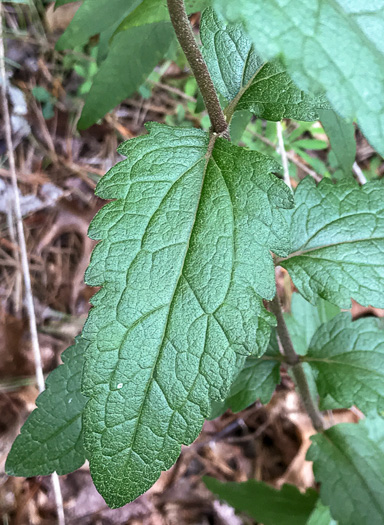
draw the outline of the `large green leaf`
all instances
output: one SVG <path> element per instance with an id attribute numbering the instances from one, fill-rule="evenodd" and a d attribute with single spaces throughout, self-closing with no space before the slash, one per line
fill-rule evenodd
<path id="1" fill-rule="evenodd" d="M 340 312 L 339 308 L 326 301 L 319 299 L 316 306 L 311 305 L 298 293 L 293 293 L 291 303 L 291 313 L 284 316 L 296 353 L 300 355 L 306 354 L 311 340 L 316 331 L 322 324 L 336 316 Z"/>
<path id="2" fill-rule="evenodd" d="M 328 108 L 328 103 L 323 96 L 313 97 L 305 93 L 295 85 L 281 64 L 277 62 L 265 63 L 256 53 L 251 41 L 244 32 L 241 24 L 227 24 L 209 7 L 203 13 L 200 26 L 200 35 L 203 46 L 202 51 L 216 88 L 229 102 L 233 100 L 237 110 L 248 110 L 263 118 L 276 121 L 285 117 L 301 120 L 318 120 L 318 108 Z"/>
<path id="3" fill-rule="evenodd" d="M 119 20 L 125 17 L 139 5 L 142 0 L 96 0 L 84 0 L 75 15 L 73 19 L 66 30 L 57 42 L 57 49 L 73 48 L 80 45 L 88 42 L 89 38 L 100 33 L 116 23 Z M 56 1 L 56 7 L 58 6 Z"/>
<path id="4" fill-rule="evenodd" d="M 102 208 L 91 224 L 89 233 L 92 238 L 104 240 L 96 246 L 86 277 L 88 284 L 104 286 L 93 299 L 93 306 L 82 334 L 89 342 L 83 383 L 86 395 L 90 397 L 84 413 L 85 443 L 95 484 L 111 507 L 121 506 L 144 492 L 177 459 L 182 443 L 187 444 L 195 439 L 210 411 L 210 399 L 222 399 L 227 394 L 238 364 L 237 356 L 263 353 L 268 342 L 273 316 L 264 309 L 261 298 L 271 298 L 275 295 L 274 272 L 270 250 L 281 253 L 289 250 L 289 238 L 281 207 L 292 207 L 292 195 L 283 182 L 270 173 L 280 168 L 272 159 L 236 146 L 198 130 L 151 124 L 149 134 L 126 142 L 119 151 L 129 158 L 115 166 L 98 184 L 97 194 L 106 199 L 118 199 Z"/>
<path id="5" fill-rule="evenodd" d="M 370 182 L 361 187 L 355 181 L 346 179 L 336 184 L 324 179 L 317 186 L 311 177 L 307 177 L 298 186 L 295 193 L 296 208 L 287 214 L 290 218 L 290 225 L 292 236 L 292 252 L 288 258 L 276 260 L 279 264 L 288 270 L 298 290 L 309 301 L 314 303 L 319 296 L 343 308 L 350 308 L 350 297 L 362 304 L 384 307 L 383 285 L 384 281 L 384 180 Z"/>
<path id="6" fill-rule="evenodd" d="M 238 511 L 245 512 L 258 522 L 268 525 L 305 525 L 318 500 L 318 495 L 313 489 L 308 489 L 305 493 L 301 493 L 295 486 L 285 484 L 279 491 L 265 483 L 254 480 L 250 480 L 246 482 L 238 483 L 233 482 L 223 483 L 213 478 L 205 477 L 204 481 L 207 487 L 214 493 L 227 502 Z"/>
<path id="7" fill-rule="evenodd" d="M 314 462 L 313 467 L 316 480 L 322 484 L 320 494 L 323 502 L 330 506 L 332 516 L 342 525 L 381 525 L 384 521 L 384 455 L 383 451 L 375 440 L 371 439 L 364 424 L 341 424 L 334 426 L 323 433 L 312 436 L 313 443 L 308 451 L 307 459 Z"/>
<path id="8" fill-rule="evenodd" d="M 16 439 L 8 456 L 6 464 L 6 471 L 9 475 L 29 477 L 39 475 L 48 475 L 55 471 L 59 474 L 66 474 L 79 468 L 85 462 L 85 454 L 83 446 L 82 423 L 81 418 L 86 399 L 80 391 L 85 349 L 87 344 L 85 340 L 79 337 L 73 346 L 69 347 L 62 355 L 63 364 L 54 370 L 46 380 L 46 390 L 39 395 L 36 402 L 37 407 L 31 414 L 22 428 L 21 433 Z"/>
<path id="9" fill-rule="evenodd" d="M 90 91 L 87 97 L 78 126 L 81 129 L 89 127 L 123 100 L 134 93 L 147 77 L 156 65 L 163 57 L 168 49 L 173 38 L 173 32 L 170 22 L 162 22 L 154 24 L 150 24 L 140 27 L 133 27 L 117 34 L 113 40 L 108 54 L 95 77 Z"/>
<path id="10" fill-rule="evenodd" d="M 304 359 L 316 372 L 316 382 L 320 396 L 330 395 L 342 406 L 347 408 L 355 404 L 364 412 L 376 411 L 384 411 L 384 326 L 381 320 L 364 318 L 352 323 L 350 313 L 342 313 L 319 328 L 311 341 L 307 355 Z"/>
<path id="11" fill-rule="evenodd" d="M 319 111 L 319 117 L 323 127 L 330 141 L 333 153 L 334 153 L 340 167 L 347 176 L 352 176 L 352 168 L 356 155 L 355 129 L 353 123 L 354 122 L 347 122 L 333 111 L 323 109 Z"/>
<path id="12" fill-rule="evenodd" d="M 267 2 L 260 0 L 215 0 L 215 7 L 231 22 L 242 22 L 260 54 L 266 60 L 278 55 L 282 57 L 293 79 L 301 89 L 314 93 L 324 91 L 335 110 L 345 118 L 353 119 L 357 117 L 360 126 L 370 142 L 380 153 L 384 155 L 384 47 L 380 32 L 384 26 L 384 0 L 377 0 L 373 2 L 360 2 L 356 0 L 275 0 Z"/>

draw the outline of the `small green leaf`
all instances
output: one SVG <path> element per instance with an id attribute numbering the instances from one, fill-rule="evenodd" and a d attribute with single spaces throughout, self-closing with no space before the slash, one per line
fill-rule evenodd
<path id="1" fill-rule="evenodd" d="M 35 99 L 40 102 L 50 102 L 53 98 L 52 96 L 44 87 L 40 86 L 34 86 L 36 87 L 32 88 L 31 92 Z"/>
<path id="2" fill-rule="evenodd" d="M 292 236 L 292 252 L 288 258 L 277 260 L 280 265 L 287 269 L 300 293 L 310 302 L 315 303 L 319 296 L 343 308 L 350 308 L 351 297 L 363 305 L 384 307 L 383 281 L 384 277 L 384 180 L 370 182 L 361 187 L 353 180 L 345 179 L 336 184 L 324 179 L 317 186 L 311 177 L 307 177 L 298 186 L 295 193 L 296 208 L 292 212 L 288 211 Z"/>
<path id="3" fill-rule="evenodd" d="M 319 299 L 316 306 L 311 305 L 298 293 L 293 293 L 291 303 L 291 313 L 284 316 L 296 353 L 302 356 L 306 354 L 311 340 L 316 331 L 322 324 L 336 316 L 341 311 L 338 307 L 326 301 Z"/>
<path id="4" fill-rule="evenodd" d="M 84 361 L 84 354 L 87 344 L 84 339 L 78 336 L 74 345 L 68 348 L 62 355 L 63 363 L 50 374 L 46 381 L 46 390 L 40 394 L 36 401 L 37 408 L 33 411 L 22 428 L 21 433 L 16 439 L 8 456 L 5 469 L 8 475 L 29 477 L 39 475 L 48 475 L 55 471 L 60 475 L 69 473 L 80 467 L 85 462 L 85 454 L 83 446 L 82 424 L 81 415 L 87 399 L 80 393 L 81 379 Z"/>
<path id="5" fill-rule="evenodd" d="M 323 150 L 328 148 L 328 145 L 326 141 L 314 139 L 302 139 L 294 142 L 295 146 L 303 149 L 314 150 Z"/>
<path id="6" fill-rule="evenodd" d="M 317 504 L 308 521 L 306 525 L 337 525 L 337 523 L 332 517 L 330 513 L 330 509 L 322 504 L 320 500 L 318 500 Z"/>
<path id="7" fill-rule="evenodd" d="M 98 72 L 94 78 L 92 86 L 86 100 L 78 126 L 81 129 L 87 128 L 112 109 L 123 100 L 133 94 L 149 75 L 158 62 L 162 59 L 170 45 L 173 38 L 173 34 L 171 24 L 167 22 L 149 24 L 142 27 L 134 27 L 117 35 L 113 40 L 108 55 L 102 63 Z"/>
<path id="8" fill-rule="evenodd" d="M 87 43 L 89 38 L 102 32 L 115 24 L 120 19 L 124 17 L 138 6 L 142 0 L 97 0 L 97 7 L 94 0 L 84 0 L 75 15 L 68 27 L 56 44 L 57 49 L 60 50 L 71 48 Z M 58 6 L 56 1 L 56 7 Z"/>
<path id="9" fill-rule="evenodd" d="M 378 411 L 384 412 L 384 326 L 381 320 L 365 318 L 352 322 L 350 313 L 342 313 L 320 327 L 312 338 L 307 355 L 304 359 L 316 372 L 316 382 L 320 396 L 324 397 L 329 393 L 344 409 L 356 404 L 363 412 Z"/>
<path id="10" fill-rule="evenodd" d="M 383 155 L 384 151 L 384 49 L 383 40 L 380 36 L 384 25 L 383 8 L 383 1 L 371 2 L 344 0 L 276 0 L 267 2 L 263 0 L 216 0 L 213 5 L 231 23 L 242 23 L 261 56 L 266 60 L 277 56 L 281 56 L 288 71 L 297 85 L 302 89 L 315 95 L 324 91 L 332 106 L 341 116 L 352 120 L 356 117 L 361 128 L 372 145 Z"/>
<path id="11" fill-rule="evenodd" d="M 370 416 L 370 417 L 365 419 L 360 422 L 360 425 L 365 428 L 366 431 L 370 440 L 375 442 L 380 448 L 384 455 L 384 428 L 383 419 L 378 416 L 374 417 Z"/>
<path id="12" fill-rule="evenodd" d="M 213 478 L 205 477 L 204 482 L 208 488 L 220 498 L 224 500 L 238 511 L 246 513 L 258 522 L 268 525 L 305 525 L 316 504 L 319 495 L 312 489 L 308 489 L 305 493 L 301 493 L 295 486 L 286 484 L 279 491 L 265 483 L 254 480 L 239 483 L 233 482 L 223 483 Z"/>
<path id="13" fill-rule="evenodd" d="M 281 64 L 277 62 L 266 63 L 257 55 L 251 42 L 240 24 L 227 24 L 209 7 L 203 12 L 200 27 L 200 35 L 203 46 L 202 51 L 216 88 L 228 101 L 234 101 L 237 110 L 245 110 L 250 111 L 263 118 L 276 121 L 285 118 L 295 118 L 299 120 L 318 120 L 318 108 L 329 108 L 328 103 L 323 96 L 314 97 L 307 95 L 294 84 Z"/>
<path id="14" fill-rule="evenodd" d="M 356 155 L 355 129 L 352 122 L 347 122 L 333 111 L 329 110 L 319 110 L 319 116 L 324 130 L 330 140 L 331 146 L 340 167 L 347 176 L 352 176 L 352 168 Z"/>
<path id="15" fill-rule="evenodd" d="M 57 9 L 59 7 L 69 3 L 73 3 L 77 0 L 56 0 L 55 4 L 54 9 Z"/>
<path id="16" fill-rule="evenodd" d="M 233 143 L 238 144 L 242 137 L 245 130 L 251 119 L 252 115 L 249 111 L 236 111 L 233 116 L 230 122 L 230 138 Z"/>
<path id="17" fill-rule="evenodd" d="M 264 404 L 269 402 L 277 384 L 280 382 L 280 371 L 281 355 L 279 350 L 275 331 L 272 331 L 271 337 L 266 353 L 261 357 L 247 357 L 238 375 L 232 385 L 228 396 L 222 403 L 215 403 L 213 407 L 215 411 L 211 416 L 217 417 L 223 413 L 229 408 L 236 413 L 248 407 L 258 399 Z"/>
<path id="18" fill-rule="evenodd" d="M 167 5 L 163 0 L 143 0 L 141 4 L 123 20 L 117 29 L 116 34 L 121 31 L 124 31 L 132 27 L 137 27 L 152 23 L 170 21 Z M 186 0 L 184 3 L 188 14 L 194 13 L 200 11 L 211 4 L 211 0 Z"/>
<path id="19" fill-rule="evenodd" d="M 178 457 L 182 444 L 188 444 L 196 438 L 210 410 L 210 399 L 221 399 L 226 396 L 237 369 L 237 356 L 260 355 L 265 351 L 274 317 L 262 307 L 262 298 L 272 298 L 275 293 L 274 269 L 270 251 L 285 252 L 289 249 L 289 239 L 281 207 L 292 207 L 292 195 L 284 183 L 272 174 L 279 166 L 270 158 L 235 146 L 224 140 L 195 129 L 175 128 L 151 123 L 148 135 L 127 141 L 119 150 L 129 158 L 115 166 L 98 184 L 97 193 L 103 199 L 118 199 L 106 205 L 93 219 L 89 231 L 90 237 L 103 240 L 95 249 L 86 276 L 87 284 L 104 287 L 92 300 L 93 304 L 82 335 L 90 342 L 82 385 L 90 399 L 84 412 L 85 444 L 95 485 L 111 507 L 120 506 L 136 498 L 154 483 L 162 470 L 168 469 Z"/>
<path id="20" fill-rule="evenodd" d="M 320 495 L 323 503 L 330 506 L 332 516 L 342 525 L 382 525 L 384 521 L 384 453 L 376 441 L 370 438 L 363 423 L 356 424 L 338 424 L 320 434 L 311 437 L 312 443 L 307 455 L 307 459 L 313 462 L 313 467 L 316 480 L 321 483 Z"/>

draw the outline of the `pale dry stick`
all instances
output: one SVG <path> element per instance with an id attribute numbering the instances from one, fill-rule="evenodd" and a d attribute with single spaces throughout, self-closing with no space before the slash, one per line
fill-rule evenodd
<path id="1" fill-rule="evenodd" d="M 289 151 L 285 153 L 287 154 L 287 158 L 306 173 L 312 177 L 313 177 L 316 182 L 321 182 L 321 177 L 315 171 L 309 168 L 303 163 L 296 158 L 293 152 Z M 260 140 L 277 151 L 278 148 L 279 147 L 267 138 L 247 128 L 250 133 L 256 138 Z"/>
<path id="2" fill-rule="evenodd" d="M 355 175 L 361 185 L 364 185 L 367 181 L 366 177 L 357 163 L 355 161 L 352 168 Z"/>
<path id="3" fill-rule="evenodd" d="M 15 311 L 19 313 L 21 306 L 22 302 L 21 298 L 22 290 L 22 284 L 21 273 L 16 270 L 15 274 L 14 301 Z M 12 244 L 16 246 L 16 233 L 14 227 L 13 218 L 13 214 L 12 205 L 8 202 L 6 203 L 7 217 L 7 226 L 9 231 Z M 19 252 L 17 249 L 13 249 L 13 257 L 16 262 L 16 266 L 19 267 Z"/>
<path id="4" fill-rule="evenodd" d="M 279 146 L 278 151 L 280 155 L 282 160 L 284 179 L 285 182 L 290 189 L 292 189 L 292 187 L 290 179 L 288 162 L 287 153 L 285 149 L 284 141 L 283 137 L 281 120 L 276 123 L 277 134 Z"/>
<path id="5" fill-rule="evenodd" d="M 38 339 L 37 329 L 29 269 L 28 257 L 24 233 L 23 224 L 17 180 L 16 168 L 12 140 L 11 124 L 6 93 L 6 86 L 5 59 L 3 35 L 3 8 L 0 4 L 0 69 L 2 102 L 6 141 L 14 198 L 14 209 L 20 252 L 21 263 L 24 281 L 25 291 L 25 300 L 28 313 L 31 338 L 35 367 L 37 385 L 40 393 L 45 389 L 40 349 Z M 52 483 L 55 496 L 57 511 L 59 525 L 65 525 L 65 521 L 62 496 L 58 477 L 57 473 L 52 473 Z"/>

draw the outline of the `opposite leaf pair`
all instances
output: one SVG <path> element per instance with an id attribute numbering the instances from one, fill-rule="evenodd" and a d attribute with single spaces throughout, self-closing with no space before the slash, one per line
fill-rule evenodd
<path id="1" fill-rule="evenodd" d="M 317 185 L 309 178 L 300 183 L 295 195 L 296 208 L 290 190 L 274 175 L 282 170 L 271 158 L 235 146 L 211 133 L 151 124 L 148 135 L 128 141 L 119 150 L 129 158 L 116 166 L 98 183 L 97 194 L 106 199 L 115 199 L 99 212 L 90 226 L 90 237 L 101 240 L 95 250 L 85 278 L 89 284 L 103 288 L 96 296 L 81 338 L 69 352 L 65 365 L 53 373 L 66 394 L 61 401 L 65 417 L 64 425 L 55 417 L 54 398 L 49 396 L 54 380 L 38 401 L 39 406 L 16 441 L 6 465 L 9 473 L 30 475 L 59 469 L 62 474 L 83 462 L 83 442 L 96 486 L 111 507 L 118 507 L 139 496 L 176 460 L 182 445 L 193 442 L 210 412 L 211 401 L 224 399 L 248 356 L 264 354 L 275 319 L 263 306 L 262 299 L 271 300 L 275 294 L 273 251 L 276 263 L 288 269 L 298 290 L 312 303 L 321 297 L 348 308 L 351 296 L 365 304 L 384 306 L 380 289 L 384 274 L 384 186 L 381 181 L 360 187 L 348 179 L 335 186 L 328 179 Z M 204 52 L 217 86 L 226 90 L 228 121 L 238 106 L 271 118 L 298 116 L 312 118 L 324 103 L 323 97 L 311 98 L 293 85 L 276 61 L 262 66 L 247 38 L 235 27 L 225 28 L 209 9 L 202 17 L 202 36 Z M 20 452 L 25 442 L 39 445 L 38 425 L 47 417 L 54 431 L 42 438 L 47 455 L 41 458 L 42 469 Z M 228 83 L 233 71 L 220 66 L 236 55 L 235 81 Z M 351 392 L 333 391 L 332 397 L 351 402 Z M 321 375 L 315 351 L 308 356 Z M 223 47 L 219 53 L 209 47 L 212 41 Z M 57 453 L 54 441 L 63 437 Z M 245 1 L 239 1 L 233 9 L 241 8 Z M 214 72 L 222 71 L 222 83 Z M 234 55 L 231 41 L 240 52 Z M 323 434 L 316 437 L 317 442 L 326 439 Z M 65 452 L 71 461 L 64 465 Z M 81 372 L 83 395 L 79 392 Z"/>
<path id="2" fill-rule="evenodd" d="M 313 442 L 307 455 L 307 459 L 313 462 L 316 480 L 321 483 L 320 493 L 321 501 L 315 491 L 309 489 L 304 493 L 300 493 L 296 487 L 285 485 L 279 491 L 263 483 L 252 480 L 242 483 L 222 483 L 209 477 L 204 480 L 208 488 L 239 511 L 245 512 L 265 525 L 336 525 L 335 518 L 339 525 L 382 525 L 384 517 L 384 502 L 382 495 L 384 488 L 384 452 L 383 447 L 384 419 L 377 419 L 362 421 L 358 424 L 339 424 L 311 438 Z M 322 503 L 330 506 L 332 517 L 329 511 Z"/>

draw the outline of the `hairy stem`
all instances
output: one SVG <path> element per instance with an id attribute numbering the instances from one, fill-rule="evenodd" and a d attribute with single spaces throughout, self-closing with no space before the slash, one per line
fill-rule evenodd
<path id="1" fill-rule="evenodd" d="M 212 125 L 213 131 L 229 139 L 228 130 L 228 124 L 222 110 L 211 78 L 208 69 L 194 37 L 192 29 L 188 19 L 183 0 L 167 0 L 170 17 L 173 26 L 178 40 L 184 52 L 195 77 L 209 115 Z"/>
<path id="2" fill-rule="evenodd" d="M 310 393 L 308 382 L 298 355 L 295 351 L 284 318 L 279 298 L 277 294 L 276 294 L 275 298 L 269 303 L 271 310 L 277 318 L 277 331 L 285 356 L 285 360 L 292 368 L 292 373 L 303 403 L 315 429 L 319 432 L 324 431 L 324 422 L 321 414 Z"/>

